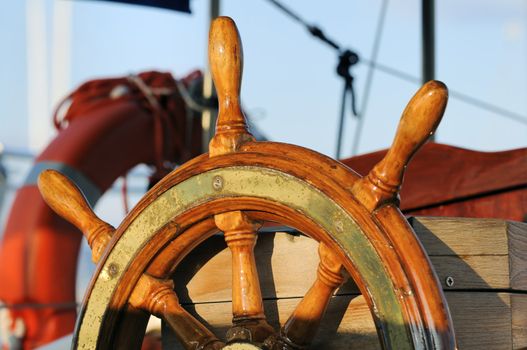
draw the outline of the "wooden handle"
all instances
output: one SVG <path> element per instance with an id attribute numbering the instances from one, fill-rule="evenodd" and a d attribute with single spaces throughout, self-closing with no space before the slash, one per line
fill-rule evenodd
<path id="1" fill-rule="evenodd" d="M 219 104 L 219 110 L 216 128 L 216 135 L 211 141 L 209 148 L 211 156 L 237 151 L 242 142 L 255 139 L 249 133 L 246 121 L 240 106 L 240 92 L 243 64 L 243 49 L 237 28 L 233 20 L 227 17 L 219 17 L 212 22 L 209 35 L 209 61 L 213 79 L 217 92 Z"/>
<path id="2" fill-rule="evenodd" d="M 212 74 L 220 103 L 220 109 L 225 110 L 230 107 L 237 114 L 230 116 L 224 116 L 230 118 L 223 118 L 221 125 L 235 117 L 239 118 L 241 111 L 239 101 L 241 82 L 243 67 L 243 51 L 241 42 L 237 28 L 233 20 L 227 17 L 219 17 L 213 21 L 210 28 L 209 43 L 209 61 Z"/>
<path id="3" fill-rule="evenodd" d="M 342 274 L 342 263 L 330 248 L 323 243 L 319 244 L 319 252 L 320 262 L 317 273 L 317 279 L 305 295 L 283 327 L 281 333 L 281 340 L 286 344 L 285 348 L 300 349 L 307 348 L 315 336 L 322 319 L 332 296 L 335 291 L 345 280 Z"/>
<path id="4" fill-rule="evenodd" d="M 129 303 L 134 307 L 146 311 L 163 319 L 176 335 L 185 349 L 217 350 L 223 348 L 224 344 L 220 342 L 216 336 L 184 309 L 180 304 L 176 294 L 173 289 L 173 282 L 169 280 L 161 280 L 154 278 L 147 274 L 143 274 L 137 283 L 129 299 Z"/>
<path id="5" fill-rule="evenodd" d="M 365 178 L 355 184 L 352 191 L 363 205 L 372 211 L 387 202 L 396 200 L 404 175 L 405 169 L 411 158 L 433 133 L 441 120 L 448 100 L 448 88 L 440 81 L 430 81 L 421 87 L 409 102 L 403 113 L 393 142 L 391 147 L 385 156 L 370 172 Z"/>
<path id="6" fill-rule="evenodd" d="M 39 175 L 38 182 L 38 187 L 45 202 L 60 216 L 78 228 L 86 238 L 92 250 L 92 261 L 97 262 L 110 239 L 114 231 L 113 227 L 97 217 L 87 202 L 84 196 L 77 186 L 69 179 L 57 171 L 49 169 L 44 171 Z"/>
<path id="7" fill-rule="evenodd" d="M 436 81 L 430 81 L 422 86 L 412 98 L 405 109 L 400 120 L 392 146 L 384 158 L 376 167 L 379 173 L 384 174 L 385 181 L 390 184 L 400 185 L 404 172 L 406 166 L 415 153 L 428 139 L 435 131 L 441 120 L 448 100 L 448 91 L 446 86 L 442 82 Z"/>

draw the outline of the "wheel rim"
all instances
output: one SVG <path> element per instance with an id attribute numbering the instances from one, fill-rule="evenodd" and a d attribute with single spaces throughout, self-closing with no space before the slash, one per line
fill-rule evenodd
<path id="1" fill-rule="evenodd" d="M 122 261 L 133 262 L 151 241 L 160 246 L 165 246 L 168 241 L 159 242 L 153 238 L 158 233 L 164 234 L 163 227 L 171 226 L 190 210 L 197 210 L 222 199 L 225 212 L 233 208 L 225 203 L 229 200 L 234 201 L 243 198 L 266 199 L 271 207 L 276 202 L 298 213 L 297 221 L 302 215 L 321 228 L 315 231 L 312 226 L 303 232 L 323 231 L 326 236 L 317 237 L 326 243 L 339 246 L 348 260 L 346 266 L 355 279 L 361 279 L 360 288 L 374 310 L 373 315 L 379 329 L 380 339 L 386 348 L 402 349 L 417 347 L 421 344 L 434 343 L 426 337 L 426 331 L 416 332 L 409 329 L 403 317 L 409 305 L 417 301 L 411 299 L 411 287 L 407 287 L 407 296 L 403 303 L 398 288 L 394 288 L 391 276 L 403 267 L 392 267 L 390 272 L 386 270 L 386 264 L 370 241 L 372 234 L 359 227 L 349 208 L 343 208 L 322 190 L 310 184 L 308 179 L 301 179 L 275 169 L 250 166 L 233 166 L 213 169 L 187 178 L 176 172 L 170 178 L 185 178 L 162 193 L 155 191 L 171 182 L 169 178 L 151 191 L 157 197 L 141 211 L 132 213 L 133 220 L 126 220 L 131 224 L 121 226 L 117 231 L 116 236 L 101 263 L 78 321 L 75 344 L 80 348 L 93 348 L 96 344 L 103 348 L 114 348 L 111 335 L 104 332 L 115 327 L 117 318 L 107 314 L 107 310 L 123 308 L 127 297 L 132 288 L 117 291 L 118 287 L 137 279 L 142 271 L 127 276 L 125 284 L 123 278 L 130 266 L 122 266 Z M 375 227 L 375 238 L 379 246 L 379 227 L 370 220 L 370 227 Z M 424 329 L 423 320 L 414 320 L 414 327 Z M 222 179 L 222 189 L 215 187 L 218 178 Z M 360 205 L 354 204 L 352 210 L 360 210 Z M 268 213 L 271 208 L 267 207 L 263 211 Z M 201 242 L 206 237 L 195 238 Z M 244 162 L 238 157 L 236 163 Z M 387 239 L 385 245 L 391 244 Z M 206 164 L 200 162 L 205 169 Z M 150 201 L 145 197 L 145 203 Z M 389 261 L 393 266 L 395 261 Z"/>

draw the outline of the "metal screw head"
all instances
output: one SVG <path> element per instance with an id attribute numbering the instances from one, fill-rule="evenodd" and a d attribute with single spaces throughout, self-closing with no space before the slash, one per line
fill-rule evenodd
<path id="1" fill-rule="evenodd" d="M 101 274 L 101 275 L 105 280 L 109 280 L 112 279 L 118 275 L 119 271 L 119 265 L 115 263 L 111 262 L 108 266 L 104 268 Z"/>
<path id="2" fill-rule="evenodd" d="M 342 221 L 339 220 L 335 222 L 335 227 L 337 231 L 337 232 L 342 233 L 344 230 L 344 225 Z"/>
<path id="3" fill-rule="evenodd" d="M 118 274 L 119 270 L 119 266 L 118 265 L 114 263 L 110 263 L 108 267 L 108 272 L 109 276 L 113 278 L 114 277 Z"/>
<path id="4" fill-rule="evenodd" d="M 453 287 L 454 285 L 454 278 L 450 276 L 447 276 L 445 280 L 445 283 L 447 287 Z"/>
<path id="5" fill-rule="evenodd" d="M 224 183 L 224 181 L 222 177 L 218 175 L 215 175 L 212 181 L 212 185 L 214 189 L 214 190 L 218 191 L 222 190 Z"/>

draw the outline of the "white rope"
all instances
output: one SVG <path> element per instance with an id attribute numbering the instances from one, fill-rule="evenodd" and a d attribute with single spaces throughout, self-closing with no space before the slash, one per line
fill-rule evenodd
<path id="1" fill-rule="evenodd" d="M 0 300 L 0 345 L 2 345 L 2 348 L 6 348 L 12 350 L 18 350 L 22 349 L 22 340 L 26 332 L 26 328 L 24 323 L 22 319 L 18 317 L 15 321 L 12 318 L 9 310 L 4 303 Z"/>
<path id="2" fill-rule="evenodd" d="M 137 88 L 138 88 L 149 103 L 155 110 L 160 110 L 161 108 L 157 99 L 153 91 L 139 76 L 135 75 L 129 75 L 127 78 L 130 82 L 137 86 Z"/>
<path id="3" fill-rule="evenodd" d="M 205 106 L 206 105 L 202 105 L 195 101 L 195 100 L 191 95 L 186 87 L 181 81 L 177 80 L 176 79 L 176 84 L 178 91 L 182 97 L 187 106 L 191 109 L 197 112 L 202 112 L 212 110 L 216 110 L 217 108 Z"/>

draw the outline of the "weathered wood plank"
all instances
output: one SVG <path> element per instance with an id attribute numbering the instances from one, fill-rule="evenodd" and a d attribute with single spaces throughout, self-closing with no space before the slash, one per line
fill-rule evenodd
<path id="1" fill-rule="evenodd" d="M 510 294 L 506 293 L 487 293 L 475 292 L 471 293 L 463 292 L 447 292 L 446 295 L 450 308 L 459 349 L 485 349 L 492 350 L 505 349 L 509 350 L 512 349 L 512 333 L 510 299 Z"/>
<path id="2" fill-rule="evenodd" d="M 410 219 L 413 227 L 431 259 L 437 272 L 441 279 L 444 288 L 448 288 L 443 281 L 448 276 L 457 275 L 462 278 L 453 279 L 459 281 L 451 289 L 509 289 L 527 291 L 527 224 L 493 219 L 445 218 L 431 218 L 422 217 Z"/>
<path id="3" fill-rule="evenodd" d="M 499 220 L 436 218 L 413 218 L 412 222 L 428 253 L 444 288 L 456 290 L 476 289 L 480 290 L 501 289 L 527 290 L 527 224 L 517 223 L 509 223 Z M 307 237 L 282 233 L 264 233 L 259 235 L 255 253 L 262 291 L 263 298 L 286 298 L 303 296 L 315 279 L 318 262 L 317 243 Z M 231 300 L 231 282 L 230 277 L 231 257 L 221 236 L 215 236 L 208 240 L 195 250 L 178 268 L 176 280 L 177 292 L 183 302 L 206 302 Z M 357 293 L 358 289 L 353 282 L 348 282 L 339 293 Z M 445 281 L 448 276 L 453 278 L 454 284 L 448 287 Z"/>
<path id="4" fill-rule="evenodd" d="M 267 299 L 272 298 L 286 298 L 303 296 L 316 278 L 316 271 L 319 261 L 317 250 L 318 246 L 317 242 L 304 236 L 295 236 L 283 233 L 266 233 L 259 235 L 255 251 L 255 255 L 263 297 Z M 200 302 L 223 301 L 231 300 L 231 271 L 232 265 L 230 252 L 221 236 L 214 236 L 205 242 L 181 263 L 176 272 L 176 290 L 182 302 Z M 348 288 L 357 291 L 353 284 Z"/>
<path id="5" fill-rule="evenodd" d="M 430 258 L 443 288 L 448 289 L 506 289 L 510 287 L 509 274 L 509 261 L 508 257 L 504 255 L 490 256 L 430 256 Z M 449 277 L 453 278 L 449 280 L 455 284 L 449 286 L 445 280 Z"/>
<path id="6" fill-rule="evenodd" d="M 519 349 L 527 347 L 527 294 L 494 293 L 491 289 L 508 290 L 527 290 L 527 224 L 495 220 L 439 218 L 413 218 L 412 222 L 427 251 L 445 289 L 452 314 L 460 349 Z M 259 237 L 255 251 L 262 289 L 266 316 L 275 327 L 284 322 L 315 279 L 316 270 L 318 263 L 317 242 L 307 237 L 281 233 L 262 233 Z M 231 283 L 230 279 L 231 257 L 221 235 L 208 240 L 179 266 L 176 279 L 178 294 L 182 301 L 202 319 L 206 320 L 220 337 L 231 323 Z M 363 349 L 375 349 L 379 347 L 376 334 L 369 311 L 353 282 L 350 281 L 341 287 L 331 302 L 313 348 L 336 349 L 353 347 Z M 447 287 L 445 281 L 448 276 L 453 277 L 454 285 Z"/>
<path id="7" fill-rule="evenodd" d="M 459 348 L 464 350 L 481 349 L 495 350 L 506 349 L 519 349 L 526 345 L 527 337 L 527 295 L 521 294 L 495 293 L 479 293 L 447 292 L 446 294 L 451 310 Z M 369 310 L 362 296 L 350 295 L 335 296 L 331 301 L 312 348 L 337 349 L 380 349 L 374 324 Z M 231 324 L 231 305 L 229 301 L 222 303 L 207 303 L 187 306 L 188 310 L 201 320 L 205 320 L 218 337 L 222 337 Z M 270 324 L 277 328 L 284 323 L 300 299 L 265 300 L 266 314 Z M 511 296 L 514 304 L 511 314 Z M 180 349 L 173 345 L 167 349 Z M 511 316 L 513 320 L 511 327 Z"/>
<path id="8" fill-rule="evenodd" d="M 454 255 L 458 256 L 475 255 L 507 255 L 509 249 L 508 244 L 506 222 L 502 220 L 494 219 L 447 218 L 421 217 L 410 219 L 411 225 L 430 256 L 445 255 Z"/>
<path id="9" fill-rule="evenodd" d="M 512 335 L 513 349 L 527 349 L 527 295 L 523 294 L 512 294 L 511 297 L 512 323 Z"/>
<path id="10" fill-rule="evenodd" d="M 352 295 L 335 297 L 331 300 L 314 342 L 311 348 L 338 349 L 352 348 L 361 349 L 380 349 L 377 336 L 371 314 L 362 296 Z M 231 325 L 231 302 L 223 303 L 209 303 L 187 306 L 189 312 L 199 319 L 204 321 L 217 336 L 222 337 Z M 269 300 L 264 301 L 267 319 L 277 330 L 283 324 L 300 301 L 300 297 L 291 299 Z M 163 336 L 166 349 L 176 350 L 182 349 L 173 335 L 169 333 Z"/>
<path id="11" fill-rule="evenodd" d="M 527 290 L 527 223 L 508 222 L 507 229 L 508 227 L 509 243 L 510 269 L 511 288 L 518 290 Z"/>

